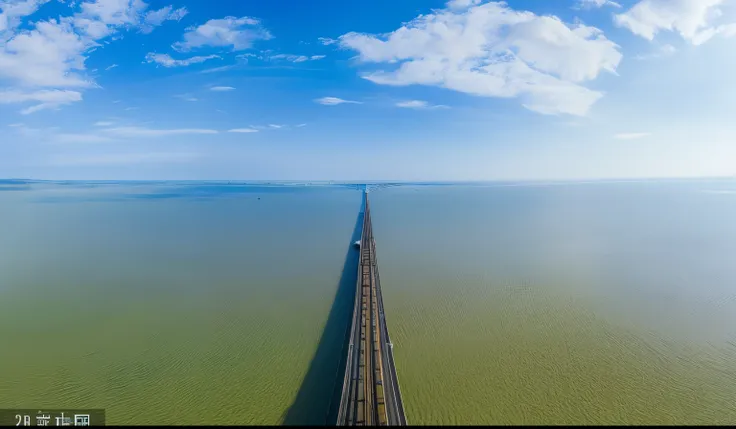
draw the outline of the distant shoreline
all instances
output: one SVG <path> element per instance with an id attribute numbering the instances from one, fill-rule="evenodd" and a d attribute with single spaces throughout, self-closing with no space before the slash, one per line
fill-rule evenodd
<path id="1" fill-rule="evenodd" d="M 687 182 L 721 180 L 726 181 L 736 180 L 736 176 L 721 176 L 723 177 L 649 178 L 590 179 L 546 180 L 496 180 L 474 181 L 356 181 L 319 180 L 309 181 L 263 180 L 103 180 L 85 179 L 63 180 L 39 179 L 0 179 L 0 185 L 58 184 L 88 184 L 111 185 L 135 184 L 142 185 L 147 184 L 200 185 L 265 186 L 402 186 L 438 186 L 477 185 L 514 186 L 547 185 L 579 184 L 634 183 L 677 182 Z"/>

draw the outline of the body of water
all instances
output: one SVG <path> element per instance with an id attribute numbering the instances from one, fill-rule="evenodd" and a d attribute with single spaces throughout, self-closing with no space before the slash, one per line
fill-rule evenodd
<path id="1" fill-rule="evenodd" d="M 726 181 L 560 184 L 552 186 L 387 186 L 370 193 L 384 299 L 407 416 L 412 424 L 736 423 L 736 183 Z M 349 187 L 280 187 L 215 184 L 89 184 L 7 183 L 0 190 L 0 408 L 106 407 L 108 423 L 203 423 L 236 424 L 321 423 L 330 418 L 353 297 L 357 252 L 349 247 L 359 233 L 361 193 Z"/>

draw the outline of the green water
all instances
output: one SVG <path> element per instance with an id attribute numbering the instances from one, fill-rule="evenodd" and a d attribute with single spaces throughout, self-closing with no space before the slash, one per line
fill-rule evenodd
<path id="1" fill-rule="evenodd" d="M 381 189 L 370 195 L 386 310 L 406 412 L 411 424 L 615 423 L 641 424 L 736 423 L 736 236 L 736 195 L 704 192 L 724 184 L 685 183 L 554 186 L 550 187 L 409 187 Z M 160 423 L 271 424 L 325 422 L 331 405 L 345 327 L 351 308 L 349 289 L 355 254 L 349 248 L 358 219 L 361 193 L 345 189 L 274 189 L 153 185 L 88 187 L 37 185 L 0 194 L 0 408 L 106 408 L 108 423 L 131 424 Z"/>
<path id="2" fill-rule="evenodd" d="M 563 187 L 509 188 L 397 189 L 373 194 L 371 202 L 386 310 L 395 350 L 397 369 L 408 419 L 413 424 L 736 424 L 736 195 L 703 193 L 698 185 L 579 185 Z"/>
<path id="3" fill-rule="evenodd" d="M 5 212 L 0 215 L 2 228 L 0 278 L 0 408 L 106 408 L 108 423 L 129 424 L 161 423 L 276 424 L 287 418 L 317 349 L 341 276 L 360 206 L 360 194 L 355 191 L 277 193 L 261 192 L 202 199 L 186 195 L 167 198 L 109 200 L 107 191 L 42 189 L 37 191 L 0 193 Z M 318 422 L 331 386 L 316 386 L 308 394 L 319 396 L 305 403 L 316 411 L 295 410 L 295 417 Z M 334 350 L 330 361 L 316 370 L 335 372 Z"/>

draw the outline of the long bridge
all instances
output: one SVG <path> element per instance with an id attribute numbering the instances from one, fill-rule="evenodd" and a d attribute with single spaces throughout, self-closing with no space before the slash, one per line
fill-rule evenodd
<path id="1" fill-rule="evenodd" d="M 354 307 L 347 356 L 347 361 L 336 425 L 407 425 L 405 414 L 394 363 L 393 348 L 386 322 L 381 291 L 375 243 L 373 235 L 367 188 L 365 192 L 363 228 L 360 243 L 360 257 Z"/>

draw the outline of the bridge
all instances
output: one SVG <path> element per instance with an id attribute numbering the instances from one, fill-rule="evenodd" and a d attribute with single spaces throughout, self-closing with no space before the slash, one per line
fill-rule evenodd
<path id="1" fill-rule="evenodd" d="M 394 363 L 393 348 L 386 322 L 381 291 L 375 243 L 373 235 L 367 188 L 364 194 L 364 218 L 360 246 L 360 257 L 354 307 L 347 356 L 347 361 L 336 425 L 407 425 Z"/>

